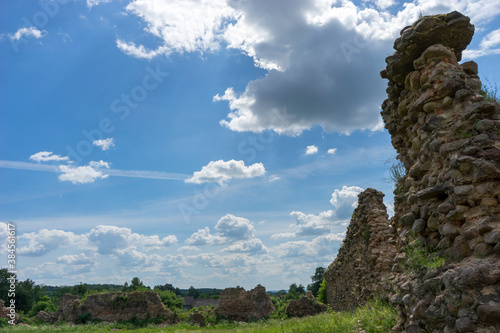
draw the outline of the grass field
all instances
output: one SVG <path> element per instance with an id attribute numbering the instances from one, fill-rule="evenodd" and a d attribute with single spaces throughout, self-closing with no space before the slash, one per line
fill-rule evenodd
<path id="1" fill-rule="evenodd" d="M 2 328 L 7 332 L 123 332 L 127 331 L 142 332 L 204 332 L 208 331 L 227 332 L 264 332 L 268 333 L 291 332 L 310 332 L 315 333 L 330 332 L 359 332 L 363 330 L 368 333 L 383 332 L 389 332 L 398 320 L 398 314 L 395 309 L 380 301 L 374 301 L 352 312 L 332 312 L 304 318 L 296 318 L 280 320 L 274 319 L 252 323 L 236 323 L 222 322 L 212 326 L 202 328 L 184 323 L 161 327 L 149 324 L 145 327 L 137 327 L 130 323 L 121 323 L 107 324 L 103 323 L 80 325 L 49 325 L 8 327 Z"/>

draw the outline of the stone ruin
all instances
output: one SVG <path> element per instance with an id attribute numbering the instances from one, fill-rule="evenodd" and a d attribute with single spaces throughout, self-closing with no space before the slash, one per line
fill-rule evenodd
<path id="1" fill-rule="evenodd" d="M 347 311 L 364 304 L 375 295 L 382 295 L 387 294 L 387 282 L 388 274 L 394 263 L 394 258 L 398 252 L 394 242 L 394 231 L 389 225 L 388 215 L 383 200 L 384 194 L 373 189 L 368 189 L 359 195 L 359 202 L 357 208 L 355 209 L 342 246 L 339 250 L 336 260 L 332 263 L 325 273 L 325 278 L 327 282 L 327 302 L 334 311 Z"/>
<path id="2" fill-rule="evenodd" d="M 361 305 L 369 299 L 378 296 L 391 300 L 401 311 L 401 320 L 393 330 L 397 332 L 500 332 L 500 111 L 497 102 L 485 100 L 481 90 L 477 64 L 471 61 L 460 64 L 462 52 L 471 41 L 474 31 L 469 19 L 456 11 L 448 14 L 423 17 L 412 25 L 403 29 L 394 44 L 395 54 L 386 59 L 387 67 L 380 75 L 389 80 L 387 91 L 388 95 L 382 106 L 382 115 L 406 174 L 398 185 L 395 197 L 395 216 L 388 220 L 382 201 L 382 194 L 370 188 L 359 195 L 359 206 L 355 211 L 345 239 L 336 259 L 326 271 L 328 304 L 334 309 L 342 310 Z M 405 268 L 411 259 L 407 254 L 406 246 L 423 246 L 445 261 L 443 265 L 420 272 L 412 272 Z"/>
<path id="3" fill-rule="evenodd" d="M 286 312 L 289 317 L 300 317 L 311 316 L 319 314 L 327 311 L 327 306 L 323 304 L 316 300 L 311 291 L 308 291 L 306 295 L 297 300 L 291 300 L 289 304 L 286 309 Z"/>
<path id="4" fill-rule="evenodd" d="M 243 287 L 227 288 L 222 291 L 219 300 L 219 305 L 216 311 L 216 315 L 219 317 L 236 321 L 242 321 L 247 322 L 252 320 L 256 320 L 264 318 L 268 318 L 275 309 L 270 297 L 267 293 L 265 288 L 259 284 L 253 289 L 247 292 Z"/>
<path id="5" fill-rule="evenodd" d="M 10 308 L 9 310 L 9 308 L 5 306 L 5 304 L 4 300 L 0 299 L 0 318 L 5 318 L 9 321 L 15 323 L 13 324 L 17 324 L 19 320 L 19 315 L 16 313 L 12 313 Z"/>
<path id="6" fill-rule="evenodd" d="M 133 319 L 141 320 L 157 318 L 163 318 L 168 319 L 172 318 L 173 314 L 170 310 L 166 309 L 157 293 L 152 291 L 138 291 L 129 293 L 118 292 L 102 294 L 96 294 L 90 295 L 81 303 L 79 297 L 75 295 L 66 294 L 61 298 L 59 310 L 52 314 L 53 321 L 62 321 L 75 322 L 83 315 L 88 314 L 91 319 L 96 319 L 108 322 L 125 321 Z"/>

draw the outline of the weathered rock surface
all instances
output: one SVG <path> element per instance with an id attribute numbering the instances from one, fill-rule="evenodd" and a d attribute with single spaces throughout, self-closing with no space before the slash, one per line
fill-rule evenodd
<path id="1" fill-rule="evenodd" d="M 205 320 L 204 316 L 200 313 L 196 312 L 194 312 L 190 314 L 189 320 L 189 324 L 198 326 L 203 327 L 205 326 Z"/>
<path id="2" fill-rule="evenodd" d="M 56 319 L 54 315 L 49 313 L 45 311 L 41 311 L 34 317 L 38 320 L 42 322 L 50 324 L 54 323 Z"/>
<path id="3" fill-rule="evenodd" d="M 302 297 L 298 300 L 291 300 L 286 310 L 287 315 L 290 317 L 299 317 L 310 316 L 318 314 L 327 311 L 327 306 L 317 301 L 311 293 Z"/>
<path id="4" fill-rule="evenodd" d="M 172 316 L 172 312 L 165 307 L 157 293 L 152 291 L 135 291 L 137 292 L 125 293 L 119 292 L 89 295 L 82 304 L 80 302 L 79 297 L 74 295 L 66 294 L 62 297 L 59 309 L 55 314 L 57 320 L 65 320 L 71 322 L 75 322 L 79 316 L 85 313 L 90 314 L 91 318 L 108 322 L 125 321 L 133 318 L 141 320 L 149 318 L 168 318 Z"/>
<path id="5" fill-rule="evenodd" d="M 19 320 L 19 316 L 16 312 L 15 315 L 9 308 L 5 307 L 5 305 L 4 301 L 0 299 L 0 318 L 5 318 L 9 321 L 12 321 L 13 319 L 14 324 L 17 324 Z"/>
<path id="6" fill-rule="evenodd" d="M 253 289 L 247 292 L 243 287 L 227 288 L 222 291 L 219 300 L 219 306 L 216 310 L 217 316 L 228 319 L 238 321 L 243 321 L 256 320 L 269 317 L 270 315 L 275 309 L 270 297 L 263 286 L 258 285 Z"/>
<path id="7" fill-rule="evenodd" d="M 373 191 L 362 193 L 345 239 L 336 259 L 326 272 L 328 304 L 333 308 L 341 310 L 358 306 L 370 298 L 384 294 L 401 310 L 401 320 L 393 331 L 403 332 L 500 332 L 500 112 L 498 102 L 485 100 L 482 94 L 477 64 L 470 61 L 459 65 L 462 52 L 471 40 L 474 30 L 468 18 L 457 12 L 447 14 L 423 17 L 410 27 L 404 28 L 395 43 L 396 53 L 386 59 L 387 67 L 380 75 L 388 80 L 388 98 L 382 105 L 382 116 L 392 139 L 392 143 L 407 173 L 398 185 L 394 206 L 395 216 L 385 223 L 388 236 L 375 243 L 371 233 L 363 240 L 363 227 L 372 231 L 371 222 L 378 218 L 382 222 L 385 209 L 380 198 L 376 204 L 367 204 L 367 196 L 378 197 Z M 444 264 L 416 271 L 408 270 L 407 264 L 414 262 L 406 250 L 408 245 L 420 244 L 444 260 Z M 393 253 L 387 258 L 380 258 L 388 252 Z"/>
<path id="8" fill-rule="evenodd" d="M 390 269 L 394 264 L 397 250 L 392 241 L 395 236 L 394 231 L 389 225 L 388 215 L 383 200 L 384 194 L 373 189 L 368 189 L 359 195 L 358 207 L 354 210 L 353 217 L 347 231 L 346 236 L 334 262 L 328 268 L 325 274 L 327 282 L 327 297 L 328 303 L 333 310 L 339 311 L 350 310 L 365 303 L 375 295 L 381 295 L 388 294 L 386 279 L 390 278 Z"/>

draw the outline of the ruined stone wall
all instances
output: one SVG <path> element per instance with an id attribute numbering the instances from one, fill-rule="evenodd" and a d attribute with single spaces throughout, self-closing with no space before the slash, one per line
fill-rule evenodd
<path id="1" fill-rule="evenodd" d="M 328 268 L 324 276 L 327 281 L 327 300 L 331 308 L 337 311 L 350 310 L 355 307 L 362 305 L 376 295 L 388 295 L 389 291 L 386 279 L 393 278 L 391 270 L 397 251 L 394 245 L 394 229 L 390 227 L 385 205 L 383 203 L 384 194 L 373 189 L 368 189 L 359 195 L 358 207 L 354 210 L 353 217 L 347 231 L 346 236 L 334 262 Z"/>
<path id="2" fill-rule="evenodd" d="M 447 14 L 423 17 L 410 27 L 404 28 L 394 45 L 396 53 L 386 59 L 387 67 L 380 75 L 389 80 L 387 91 L 388 99 L 382 104 L 385 125 L 391 135 L 393 145 L 406 170 L 406 175 L 399 184 L 395 204 L 395 215 L 390 222 L 394 229 L 394 243 L 397 253 L 392 259 L 397 262 L 388 272 L 380 271 L 365 263 L 364 256 L 358 257 L 369 275 L 376 273 L 388 276 L 386 287 L 393 303 L 400 308 L 402 319 L 394 331 L 403 332 L 500 332 L 500 111 L 497 102 L 486 101 L 480 92 L 481 86 L 476 62 L 459 63 L 462 52 L 471 40 L 474 30 L 468 18 L 457 12 Z M 436 267 L 417 271 L 408 270 L 408 266 L 413 260 L 409 255 L 408 246 L 418 246 L 444 262 Z M 343 245 L 354 247 L 340 250 L 338 259 L 350 252 L 360 252 L 364 247 L 349 232 Z M 352 280 L 351 284 L 362 286 L 363 280 L 352 273 L 348 263 L 342 263 L 347 270 L 336 279 Z M 339 289 L 335 287 L 329 291 L 329 304 L 336 308 L 334 295 Z M 327 273 L 331 281 L 335 261 Z M 351 297 L 344 301 L 348 306 L 355 297 Z M 376 297 L 377 291 L 368 293 Z M 365 300 L 369 295 L 358 298 Z M 356 223 L 357 216 L 350 224 Z"/>
<path id="3" fill-rule="evenodd" d="M 96 319 L 109 322 L 124 321 L 134 319 L 143 320 L 151 318 L 170 318 L 173 314 L 170 310 L 166 309 L 157 293 L 152 291 L 135 291 L 137 292 L 125 293 L 119 292 L 89 295 L 81 304 L 79 297 L 75 295 L 65 294 L 61 299 L 59 310 L 54 314 L 55 320 L 73 322 L 77 321 L 78 317 L 86 313 L 90 315 L 92 319 Z"/>
<path id="4" fill-rule="evenodd" d="M 265 287 L 258 285 L 253 289 L 248 291 L 241 287 L 231 288 L 224 289 L 221 293 L 219 301 L 219 305 L 216 311 L 217 316 L 227 319 L 238 321 L 247 321 L 268 318 L 275 309 L 270 297 L 267 293 Z"/>

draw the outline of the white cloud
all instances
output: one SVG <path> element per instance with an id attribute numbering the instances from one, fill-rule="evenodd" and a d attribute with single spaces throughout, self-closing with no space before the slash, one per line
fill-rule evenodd
<path id="1" fill-rule="evenodd" d="M 71 265 L 90 265 L 95 264 L 95 256 L 89 256 L 83 253 L 80 254 L 74 255 L 64 255 L 59 257 L 58 256 L 56 261 L 59 263 L 63 263 Z"/>
<path id="2" fill-rule="evenodd" d="M 53 154 L 53 152 L 43 151 L 42 151 L 35 154 L 31 155 L 29 159 L 38 162 L 57 161 L 67 161 L 70 159 L 67 157 Z"/>
<path id="3" fill-rule="evenodd" d="M 318 152 L 318 148 L 314 145 L 309 145 L 311 146 L 307 146 L 306 151 L 306 153 L 304 154 L 309 155 L 316 154 Z"/>
<path id="4" fill-rule="evenodd" d="M 190 245 L 208 245 L 221 244 L 225 242 L 225 240 L 219 235 L 212 235 L 209 227 L 205 227 L 204 229 L 200 229 L 196 232 L 191 235 L 189 239 L 186 240 L 186 243 Z"/>
<path id="5" fill-rule="evenodd" d="M 201 251 L 198 247 L 194 246 L 183 246 L 179 248 L 176 250 L 179 252 L 196 252 Z"/>
<path id="6" fill-rule="evenodd" d="M 272 176 L 271 178 L 270 176 L 269 182 L 273 182 L 277 181 L 281 179 L 281 177 L 277 176 Z"/>
<path id="7" fill-rule="evenodd" d="M 500 29 L 492 31 L 485 36 L 482 40 L 479 46 L 479 49 L 475 50 L 464 50 L 464 59 L 472 59 L 487 55 L 500 54 L 500 48 L 494 48 L 499 46 L 500 42 Z"/>
<path id="8" fill-rule="evenodd" d="M 117 40 L 117 46 L 125 53 L 136 57 L 150 59 L 159 55 L 168 55 L 174 52 L 210 52 L 218 49 L 224 32 L 224 27 L 230 19 L 234 19 L 237 13 L 223 0 L 134 0 L 127 5 L 126 10 L 139 17 L 146 22 L 147 26 L 145 30 L 153 35 L 162 39 L 163 43 L 154 50 L 148 50 L 142 45 L 137 46 L 132 42 Z"/>
<path id="9" fill-rule="evenodd" d="M 96 245 L 98 253 L 103 254 L 109 254 L 113 253 L 117 250 L 122 250 L 132 246 L 139 245 L 146 250 L 158 250 L 164 247 L 177 243 L 177 237 L 174 235 L 170 235 L 160 239 L 158 235 L 149 236 L 135 233 L 129 228 L 106 225 L 98 225 L 87 234 L 88 239 L 91 243 Z"/>
<path id="10" fill-rule="evenodd" d="M 224 252 L 249 252 L 253 253 L 260 252 L 268 252 L 268 251 L 267 247 L 263 244 L 261 240 L 257 238 L 255 238 L 245 241 L 239 241 L 232 245 L 222 250 Z"/>
<path id="11" fill-rule="evenodd" d="M 113 0 L 87 0 L 87 6 L 89 9 L 95 6 L 99 5 L 103 3 L 108 3 L 112 1 Z"/>
<path id="12" fill-rule="evenodd" d="M 105 138 L 107 139 L 94 140 L 92 144 L 95 146 L 101 147 L 102 150 L 105 151 L 115 146 L 114 142 L 114 138 Z"/>
<path id="13" fill-rule="evenodd" d="M 360 187 L 354 186 L 349 187 L 343 186 L 342 190 L 334 189 L 330 203 L 334 206 L 335 210 L 329 210 L 321 212 L 317 215 L 313 214 L 308 214 L 298 211 L 291 212 L 290 215 L 295 223 L 290 226 L 290 231 L 281 233 L 274 234 L 270 237 L 275 239 L 308 236 L 313 236 L 324 235 L 332 233 L 334 228 L 341 225 L 347 225 L 354 209 L 357 205 L 359 192 L 360 193 L 364 190 Z"/>
<path id="14" fill-rule="evenodd" d="M 222 218 L 216 223 L 215 229 L 219 231 L 220 236 L 233 240 L 238 240 L 249 239 L 253 237 L 254 226 L 252 224 L 249 220 L 242 217 L 238 217 L 230 214 L 228 214 Z"/>
<path id="15" fill-rule="evenodd" d="M 331 155 L 334 155 L 336 153 L 337 149 L 338 148 L 330 148 L 332 149 L 328 149 L 327 153 Z"/>
<path id="16" fill-rule="evenodd" d="M 37 39 L 43 38 L 47 33 L 45 30 L 40 31 L 35 27 L 30 27 L 28 28 L 23 28 L 19 29 L 16 33 L 12 34 L 9 35 L 10 39 L 13 40 L 19 40 L 24 37 L 33 37 Z"/>
<path id="17" fill-rule="evenodd" d="M 84 236 L 74 234 L 73 232 L 67 232 L 62 230 L 54 229 L 50 230 L 46 229 L 42 229 L 41 231 L 23 234 L 18 238 L 22 241 L 27 240 L 29 245 L 19 248 L 19 254 L 26 256 L 30 256 L 37 257 L 42 256 L 50 252 L 55 250 L 61 246 L 70 246 L 74 247 L 85 248 L 87 244 Z"/>
<path id="18" fill-rule="evenodd" d="M 228 101 L 230 111 L 226 119 L 221 120 L 222 125 L 234 131 L 249 131 L 258 132 L 269 129 L 281 134 L 297 135 L 318 125 L 328 132 L 334 131 L 347 134 L 357 130 L 381 131 L 384 127 L 379 113 L 385 87 L 379 76 L 379 69 L 372 63 L 384 63 L 385 57 L 393 52 L 392 43 L 402 28 L 414 22 L 420 13 L 435 14 L 458 10 L 471 17 L 473 24 L 485 24 L 500 13 L 500 2 L 488 0 L 452 0 L 448 1 L 424 0 L 403 3 L 398 12 L 392 14 L 385 10 L 395 4 L 395 0 L 373 0 L 356 5 L 353 1 L 309 0 L 275 0 L 271 2 L 267 0 L 240 1 L 232 0 L 172 0 L 134 0 L 126 6 L 128 12 L 136 15 L 147 24 L 146 31 L 162 40 L 159 46 L 150 50 L 131 41 L 117 40 L 117 45 L 124 52 L 133 56 L 150 59 L 154 57 L 174 53 L 215 51 L 223 45 L 242 51 L 252 58 L 256 65 L 267 70 L 267 75 L 248 83 L 243 91 L 236 92 L 229 86 L 222 96 L 216 95 L 213 101 Z M 284 110 L 288 113 L 286 118 L 275 116 Z M 364 98 L 358 98 L 361 91 Z"/>
<path id="19" fill-rule="evenodd" d="M 353 211 L 357 207 L 358 201 L 358 195 L 365 190 L 357 186 L 343 186 L 341 190 L 335 189 L 332 195 L 330 202 L 335 208 L 336 217 L 339 219 L 350 219 Z"/>
<path id="20" fill-rule="evenodd" d="M 136 246 L 132 246 L 124 249 L 117 249 L 113 254 L 118 260 L 118 266 L 123 267 L 139 267 L 143 270 L 147 267 L 155 264 L 163 260 L 161 257 L 155 254 L 149 255 L 142 252 L 138 251 Z"/>
<path id="21" fill-rule="evenodd" d="M 216 234 L 212 234 L 209 227 L 205 227 L 204 229 L 200 229 L 191 235 L 186 241 L 187 244 L 192 245 L 211 245 L 226 244 L 232 242 L 243 240 L 249 240 L 253 238 L 254 227 L 252 223 L 247 219 L 228 214 L 218 220 L 215 228 L 218 232 Z"/>
<path id="22" fill-rule="evenodd" d="M 74 184 L 78 184 L 93 183 L 97 179 L 106 179 L 109 175 L 103 173 L 99 168 L 109 168 L 109 164 L 101 160 L 100 162 L 93 161 L 89 162 L 89 165 L 76 167 L 65 165 L 60 165 L 59 168 L 62 173 L 58 178 L 62 181 L 70 181 Z"/>
<path id="23" fill-rule="evenodd" d="M 301 257 L 305 256 L 307 257 L 322 256 L 331 255 L 334 251 L 334 245 L 335 245 L 342 241 L 345 236 L 342 232 L 339 234 L 330 234 L 318 237 L 314 239 L 310 242 L 306 241 L 293 241 L 280 244 L 272 249 L 276 252 L 279 257 Z"/>
<path id="24" fill-rule="evenodd" d="M 216 182 L 220 184 L 231 179 L 241 179 L 257 177 L 265 174 L 265 169 L 262 163 L 257 163 L 247 166 L 246 167 L 244 161 L 237 161 L 233 159 L 227 162 L 222 160 L 212 161 L 207 165 L 203 167 L 201 171 L 196 171 L 191 178 L 185 180 L 184 182 L 200 184 L 210 182 Z"/>

